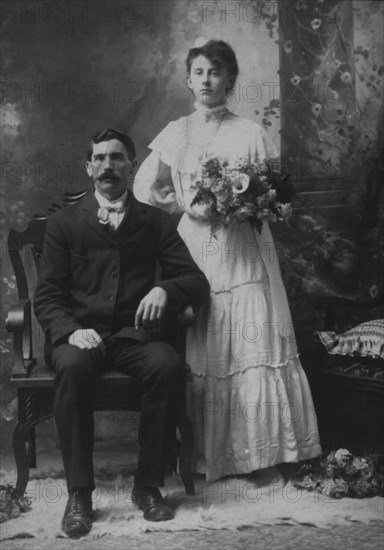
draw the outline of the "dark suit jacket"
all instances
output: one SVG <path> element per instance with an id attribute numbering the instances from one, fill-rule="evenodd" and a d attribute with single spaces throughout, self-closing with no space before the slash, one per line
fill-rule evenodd
<path id="1" fill-rule="evenodd" d="M 171 306 L 180 309 L 188 305 L 198 306 L 209 300 L 209 285 L 203 273 L 199 270 L 180 236 L 170 215 L 159 209 L 139 202 L 129 193 L 127 211 L 117 231 L 111 232 L 109 227 L 100 223 L 97 214 L 99 206 L 92 192 L 82 200 L 51 215 L 47 223 L 44 245 L 34 303 L 35 314 L 44 331 L 48 341 L 57 344 L 67 340 L 68 336 L 76 330 L 83 328 L 94 328 L 104 339 L 118 332 L 124 327 L 133 326 L 136 310 L 142 298 L 155 286 L 160 286 L 167 291 Z M 158 261 L 167 279 L 155 283 L 155 273 Z"/>

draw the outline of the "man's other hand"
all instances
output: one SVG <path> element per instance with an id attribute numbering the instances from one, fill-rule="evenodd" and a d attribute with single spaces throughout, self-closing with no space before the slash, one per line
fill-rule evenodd
<path id="1" fill-rule="evenodd" d="M 165 311 L 168 301 L 168 296 L 166 291 L 160 287 L 154 287 L 141 301 L 136 312 L 135 321 L 135 326 L 137 330 L 142 325 L 146 331 L 157 328 L 160 328 L 160 321 Z"/>
<path id="2" fill-rule="evenodd" d="M 105 345 L 102 339 L 98 333 L 93 329 L 80 329 L 72 333 L 68 339 L 68 343 L 77 347 L 84 350 L 97 351 L 104 355 L 105 349 Z"/>

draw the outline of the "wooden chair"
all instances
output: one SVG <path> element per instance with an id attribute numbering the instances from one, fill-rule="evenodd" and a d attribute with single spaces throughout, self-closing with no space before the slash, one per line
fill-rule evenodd
<path id="1" fill-rule="evenodd" d="M 36 467 L 35 425 L 53 416 L 54 384 L 54 375 L 45 362 L 43 356 L 44 338 L 33 314 L 31 303 L 33 288 L 29 290 L 29 280 L 33 278 L 31 272 L 31 263 L 36 276 L 39 268 L 47 217 L 38 213 L 30 221 L 26 229 L 22 233 L 11 228 L 8 239 L 8 251 L 15 274 L 18 293 L 19 302 L 10 308 L 6 321 L 7 330 L 13 334 L 14 350 L 14 364 L 11 376 L 11 384 L 17 388 L 18 408 L 18 419 L 13 436 L 13 449 L 17 470 L 16 489 L 19 495 L 24 495 L 29 479 L 29 469 Z M 126 411 L 140 411 L 142 392 L 140 383 L 132 377 L 110 370 L 98 379 L 94 391 L 94 410 L 101 411 L 113 410 Z M 178 447 L 179 470 L 187 494 L 194 494 L 194 485 L 191 470 L 191 460 L 193 448 L 193 429 L 186 412 L 186 389 L 185 384 L 180 393 L 180 400 L 177 418 L 177 428 L 180 434 L 180 441 Z M 193 324 L 194 311 L 190 307 L 174 322 L 172 344 L 183 354 L 183 327 Z M 48 215 L 59 208 L 64 207 L 84 197 L 85 193 L 67 194 L 62 205 L 53 204 L 49 210 Z"/>

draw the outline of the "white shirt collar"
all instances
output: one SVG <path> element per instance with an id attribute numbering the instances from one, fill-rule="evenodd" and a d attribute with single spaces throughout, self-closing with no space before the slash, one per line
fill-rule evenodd
<path id="1" fill-rule="evenodd" d="M 126 204 L 128 193 L 126 190 L 121 196 L 116 199 L 112 201 L 110 201 L 99 193 L 96 188 L 94 192 L 95 196 L 95 197 L 101 208 L 103 207 L 105 208 L 111 206 L 112 206 L 118 202 L 122 202 Z"/>

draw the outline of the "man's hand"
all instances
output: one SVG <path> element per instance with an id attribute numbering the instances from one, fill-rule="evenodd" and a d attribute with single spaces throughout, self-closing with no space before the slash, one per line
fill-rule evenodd
<path id="1" fill-rule="evenodd" d="M 160 321 L 166 308 L 168 301 L 168 296 L 166 291 L 160 287 L 154 287 L 141 301 L 137 310 L 135 318 L 135 328 L 137 329 L 142 325 L 146 331 L 155 328 L 160 328 Z"/>
<path id="2" fill-rule="evenodd" d="M 98 333 L 93 329 L 80 329 L 72 333 L 68 339 L 68 343 L 77 347 L 84 350 L 97 351 L 104 355 L 105 350 L 105 346 L 103 341 Z"/>

